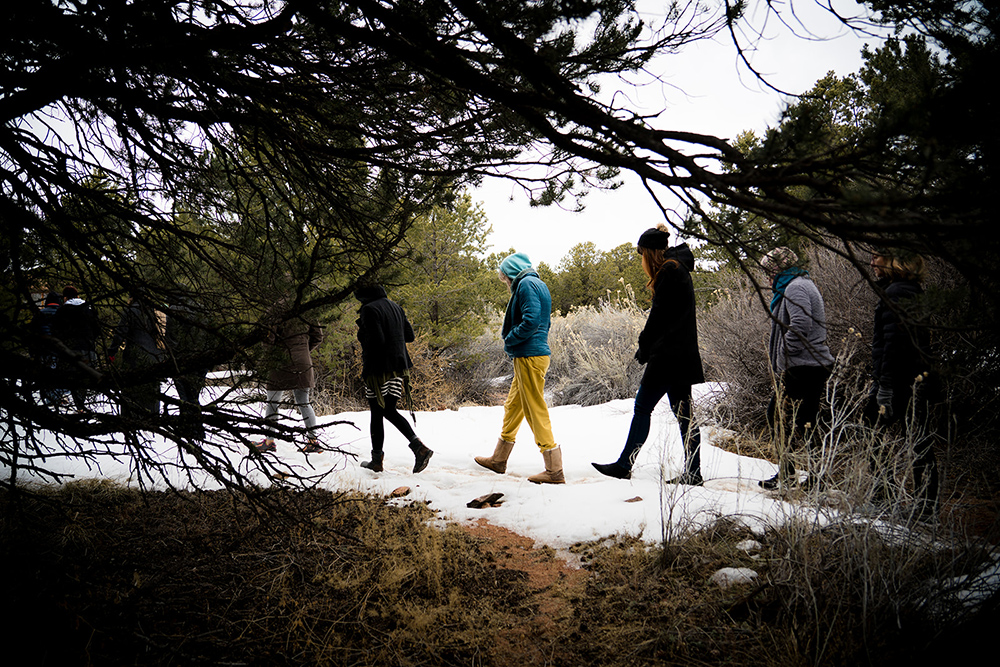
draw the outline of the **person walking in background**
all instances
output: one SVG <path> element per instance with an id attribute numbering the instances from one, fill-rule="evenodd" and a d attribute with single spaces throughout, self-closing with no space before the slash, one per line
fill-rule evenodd
<path id="1" fill-rule="evenodd" d="M 685 456 L 684 472 L 667 483 L 700 486 L 703 481 L 700 463 L 700 431 L 692 422 L 691 388 L 693 384 L 704 382 L 703 368 L 698 345 L 694 291 L 690 273 L 694 267 L 694 255 L 685 243 L 669 248 L 670 233 L 664 224 L 644 231 L 637 244 L 652 295 L 652 303 L 645 326 L 639 336 L 636 360 L 646 366 L 635 400 L 634 414 L 624 448 L 616 462 L 606 464 L 592 463 L 599 473 L 621 479 L 630 479 L 635 458 L 649 435 L 652 411 L 665 394 L 678 423 Z"/>
<path id="2" fill-rule="evenodd" d="M 211 344 L 211 337 L 206 328 L 204 314 L 191 299 L 184 298 L 177 304 L 168 309 L 166 323 L 166 334 L 167 348 L 175 369 L 181 371 L 172 377 L 179 401 L 179 409 L 182 425 L 178 430 L 181 435 L 197 440 L 204 440 L 205 434 L 200 399 L 200 394 L 205 385 L 207 375 L 211 368 L 205 365 L 192 363 L 192 358 L 204 353 Z"/>
<path id="3" fill-rule="evenodd" d="M 766 254 L 761 261 L 761 266 L 772 282 L 771 319 L 769 346 L 769 358 L 776 385 L 767 409 L 767 417 L 772 439 L 779 456 L 779 471 L 774 477 L 758 482 L 761 487 L 771 490 L 795 482 L 795 469 L 789 457 L 790 445 L 807 440 L 812 447 L 818 442 L 814 436 L 821 398 L 834 361 L 826 342 L 825 306 L 821 295 L 806 270 L 798 266 L 799 260 L 794 251 L 786 247 L 779 247 Z M 817 481 L 811 477 L 809 483 Z"/>
<path id="4" fill-rule="evenodd" d="M 881 250 L 874 252 L 871 263 L 880 299 L 875 309 L 872 343 L 873 383 L 865 411 L 866 422 L 886 429 L 900 423 L 911 433 L 914 449 L 914 486 L 921 518 L 931 519 L 937 511 L 939 486 L 938 470 L 930 436 L 927 432 L 929 405 L 929 333 L 917 316 L 926 268 L 922 257 L 909 253 Z"/>
<path id="5" fill-rule="evenodd" d="M 372 449 L 372 459 L 360 465 L 377 473 L 383 470 L 384 421 L 388 421 L 406 438 L 415 458 L 412 473 L 419 473 L 427 467 L 433 452 L 423 444 L 406 419 L 396 408 L 400 399 L 411 404 L 409 370 L 413 365 L 405 344 L 415 340 L 414 332 L 402 308 L 387 297 L 383 286 L 372 283 L 359 283 L 354 295 L 361 304 L 357 323 L 363 363 L 362 378 L 371 413 L 370 430 Z"/>
<path id="6" fill-rule="evenodd" d="M 35 362 L 44 369 L 54 370 L 57 366 L 57 357 L 54 352 L 52 343 L 50 339 L 53 335 L 53 324 L 55 316 L 62 305 L 62 298 L 58 293 L 51 291 L 45 296 L 43 307 L 36 311 L 30 326 L 32 338 L 32 356 Z M 48 379 L 44 380 L 40 390 L 40 398 L 43 404 L 52 407 L 58 406 L 61 402 L 64 395 L 64 390 L 53 387 L 51 381 L 55 379 L 53 374 L 46 371 Z"/>
<path id="7" fill-rule="evenodd" d="M 310 401 L 310 393 L 316 384 L 311 353 L 323 340 L 323 330 L 319 325 L 298 316 L 282 322 L 271 330 L 267 339 L 270 349 L 270 369 L 265 387 L 266 393 L 265 420 L 276 422 L 279 418 L 279 408 L 284 391 L 291 391 L 297 408 L 309 433 L 306 443 L 300 450 L 305 453 L 321 452 L 322 448 L 314 434 L 317 422 L 315 413 Z M 267 437 L 255 445 L 258 452 L 276 452 L 275 438 Z"/>
<path id="8" fill-rule="evenodd" d="M 82 412 L 86 410 L 87 391 L 81 385 L 86 381 L 78 364 L 83 364 L 91 368 L 97 364 L 96 343 L 101 331 L 97 315 L 91 304 L 80 298 L 78 289 L 68 284 L 63 290 L 64 303 L 56 312 L 52 321 L 52 334 L 63 343 L 73 356 L 72 358 L 61 357 L 57 365 L 67 376 L 76 379 L 76 386 L 70 390 L 77 412 Z"/>
<path id="9" fill-rule="evenodd" d="M 506 310 L 501 332 L 506 354 L 513 359 L 514 374 L 504 406 L 504 415 L 501 433 L 492 456 L 475 458 L 476 463 L 500 474 L 506 473 L 506 465 L 522 421 L 526 419 L 543 456 L 545 471 L 527 478 L 532 483 L 565 484 L 561 449 L 554 439 L 548 410 L 544 397 L 545 376 L 549 367 L 551 353 L 548 343 L 551 313 L 551 297 L 548 289 L 532 266 L 529 257 L 523 253 L 513 253 L 501 262 L 499 273 L 511 294 Z"/>
<path id="10" fill-rule="evenodd" d="M 157 320 L 153 309 L 141 299 L 133 297 L 121 316 L 119 322 L 114 331 L 110 346 L 109 361 L 114 362 L 120 349 L 123 364 L 130 371 L 140 373 L 150 368 L 160 360 L 162 352 L 157 342 L 158 336 Z M 121 410 L 123 416 L 139 418 L 158 415 L 160 410 L 160 384 L 158 378 L 138 385 L 126 388 L 121 394 Z"/>

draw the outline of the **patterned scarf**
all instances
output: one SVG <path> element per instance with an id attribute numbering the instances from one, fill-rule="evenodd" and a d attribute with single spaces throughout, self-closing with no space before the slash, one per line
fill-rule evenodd
<path id="1" fill-rule="evenodd" d="M 774 295 L 770 304 L 770 309 L 773 314 L 775 312 L 782 298 L 789 283 L 796 278 L 802 276 L 809 276 L 808 271 L 795 267 L 790 267 L 777 274 L 774 280 L 772 288 Z"/>

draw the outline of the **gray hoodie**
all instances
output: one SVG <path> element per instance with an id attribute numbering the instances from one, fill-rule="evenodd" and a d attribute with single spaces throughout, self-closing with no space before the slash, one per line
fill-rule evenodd
<path id="1" fill-rule="evenodd" d="M 829 368 L 834 360 L 826 343 L 826 327 L 824 301 L 813 281 L 801 275 L 790 282 L 773 315 L 770 334 L 769 355 L 773 370 L 779 374 L 790 368 L 798 366 L 821 366 Z"/>

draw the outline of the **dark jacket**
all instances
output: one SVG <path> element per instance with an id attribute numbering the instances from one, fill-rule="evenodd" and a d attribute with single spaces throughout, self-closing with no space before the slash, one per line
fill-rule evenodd
<path id="1" fill-rule="evenodd" d="M 914 307 L 918 304 L 911 300 L 923 294 L 923 289 L 917 281 L 884 279 L 875 284 L 885 292 L 875 309 L 872 344 L 873 374 L 877 390 L 879 386 L 891 388 L 897 394 L 908 395 L 915 378 L 928 369 L 929 338 L 927 328 L 901 321 L 898 310 L 915 317 Z"/>
<path id="2" fill-rule="evenodd" d="M 551 356 L 548 338 L 551 320 L 551 297 L 547 287 L 534 270 L 528 268 L 512 279 L 511 296 L 507 306 L 501 333 L 506 352 L 511 358 L 520 357 Z"/>
<path id="3" fill-rule="evenodd" d="M 270 361 L 270 370 L 265 390 L 272 391 L 304 389 L 311 389 L 316 385 L 311 353 L 323 340 L 323 330 L 320 326 L 301 317 L 296 317 L 277 325 L 271 332 L 267 340 L 272 346 Z"/>
<path id="4" fill-rule="evenodd" d="M 133 368 L 151 365 L 160 359 L 161 351 L 157 344 L 158 330 L 156 318 L 151 308 L 137 301 L 133 301 L 122 314 L 119 322 L 115 329 L 110 348 L 110 353 L 113 357 L 124 343 L 123 361 L 128 367 Z"/>
<path id="5" fill-rule="evenodd" d="M 359 288 L 355 294 L 361 305 L 357 322 L 358 328 L 358 338 L 361 344 L 363 365 L 362 378 L 381 377 L 402 372 L 414 366 L 405 345 L 415 339 L 414 332 L 403 310 L 399 305 L 387 298 L 385 290 L 379 284 Z"/>
<path id="6" fill-rule="evenodd" d="M 703 369 L 698 344 L 695 299 L 690 271 L 694 269 L 694 256 L 686 244 L 681 244 L 666 251 L 667 262 L 655 276 L 653 300 L 645 326 L 639 336 L 636 357 L 640 364 L 647 364 L 641 383 L 646 384 L 661 384 L 666 380 L 682 384 L 697 384 L 704 381 Z"/>
<path id="7" fill-rule="evenodd" d="M 68 349 L 77 351 L 92 352 L 96 351 L 96 341 L 100 334 L 100 327 L 97 316 L 90 304 L 78 298 L 74 298 L 67 301 L 59 308 L 52 320 L 52 334 L 62 342 Z"/>
<path id="8" fill-rule="evenodd" d="M 205 363 L 192 365 L 192 359 L 203 355 L 214 343 L 213 337 L 207 328 L 205 313 L 192 301 L 186 300 L 168 308 L 166 320 L 166 344 L 175 368 L 183 373 L 190 372 L 205 374 L 210 370 Z"/>

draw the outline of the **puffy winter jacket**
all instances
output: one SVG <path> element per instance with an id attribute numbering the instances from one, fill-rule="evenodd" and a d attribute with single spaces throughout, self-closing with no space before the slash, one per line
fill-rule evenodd
<path id="1" fill-rule="evenodd" d="M 911 300 L 923 294 L 923 289 L 917 281 L 884 279 L 877 284 L 884 292 L 884 298 L 880 300 L 875 309 L 872 344 L 873 374 L 877 386 L 892 388 L 897 393 L 907 395 L 916 376 L 927 370 L 929 365 L 926 360 L 929 349 L 929 337 L 926 327 L 907 324 L 900 319 L 899 311 L 905 312 L 916 304 Z"/>

